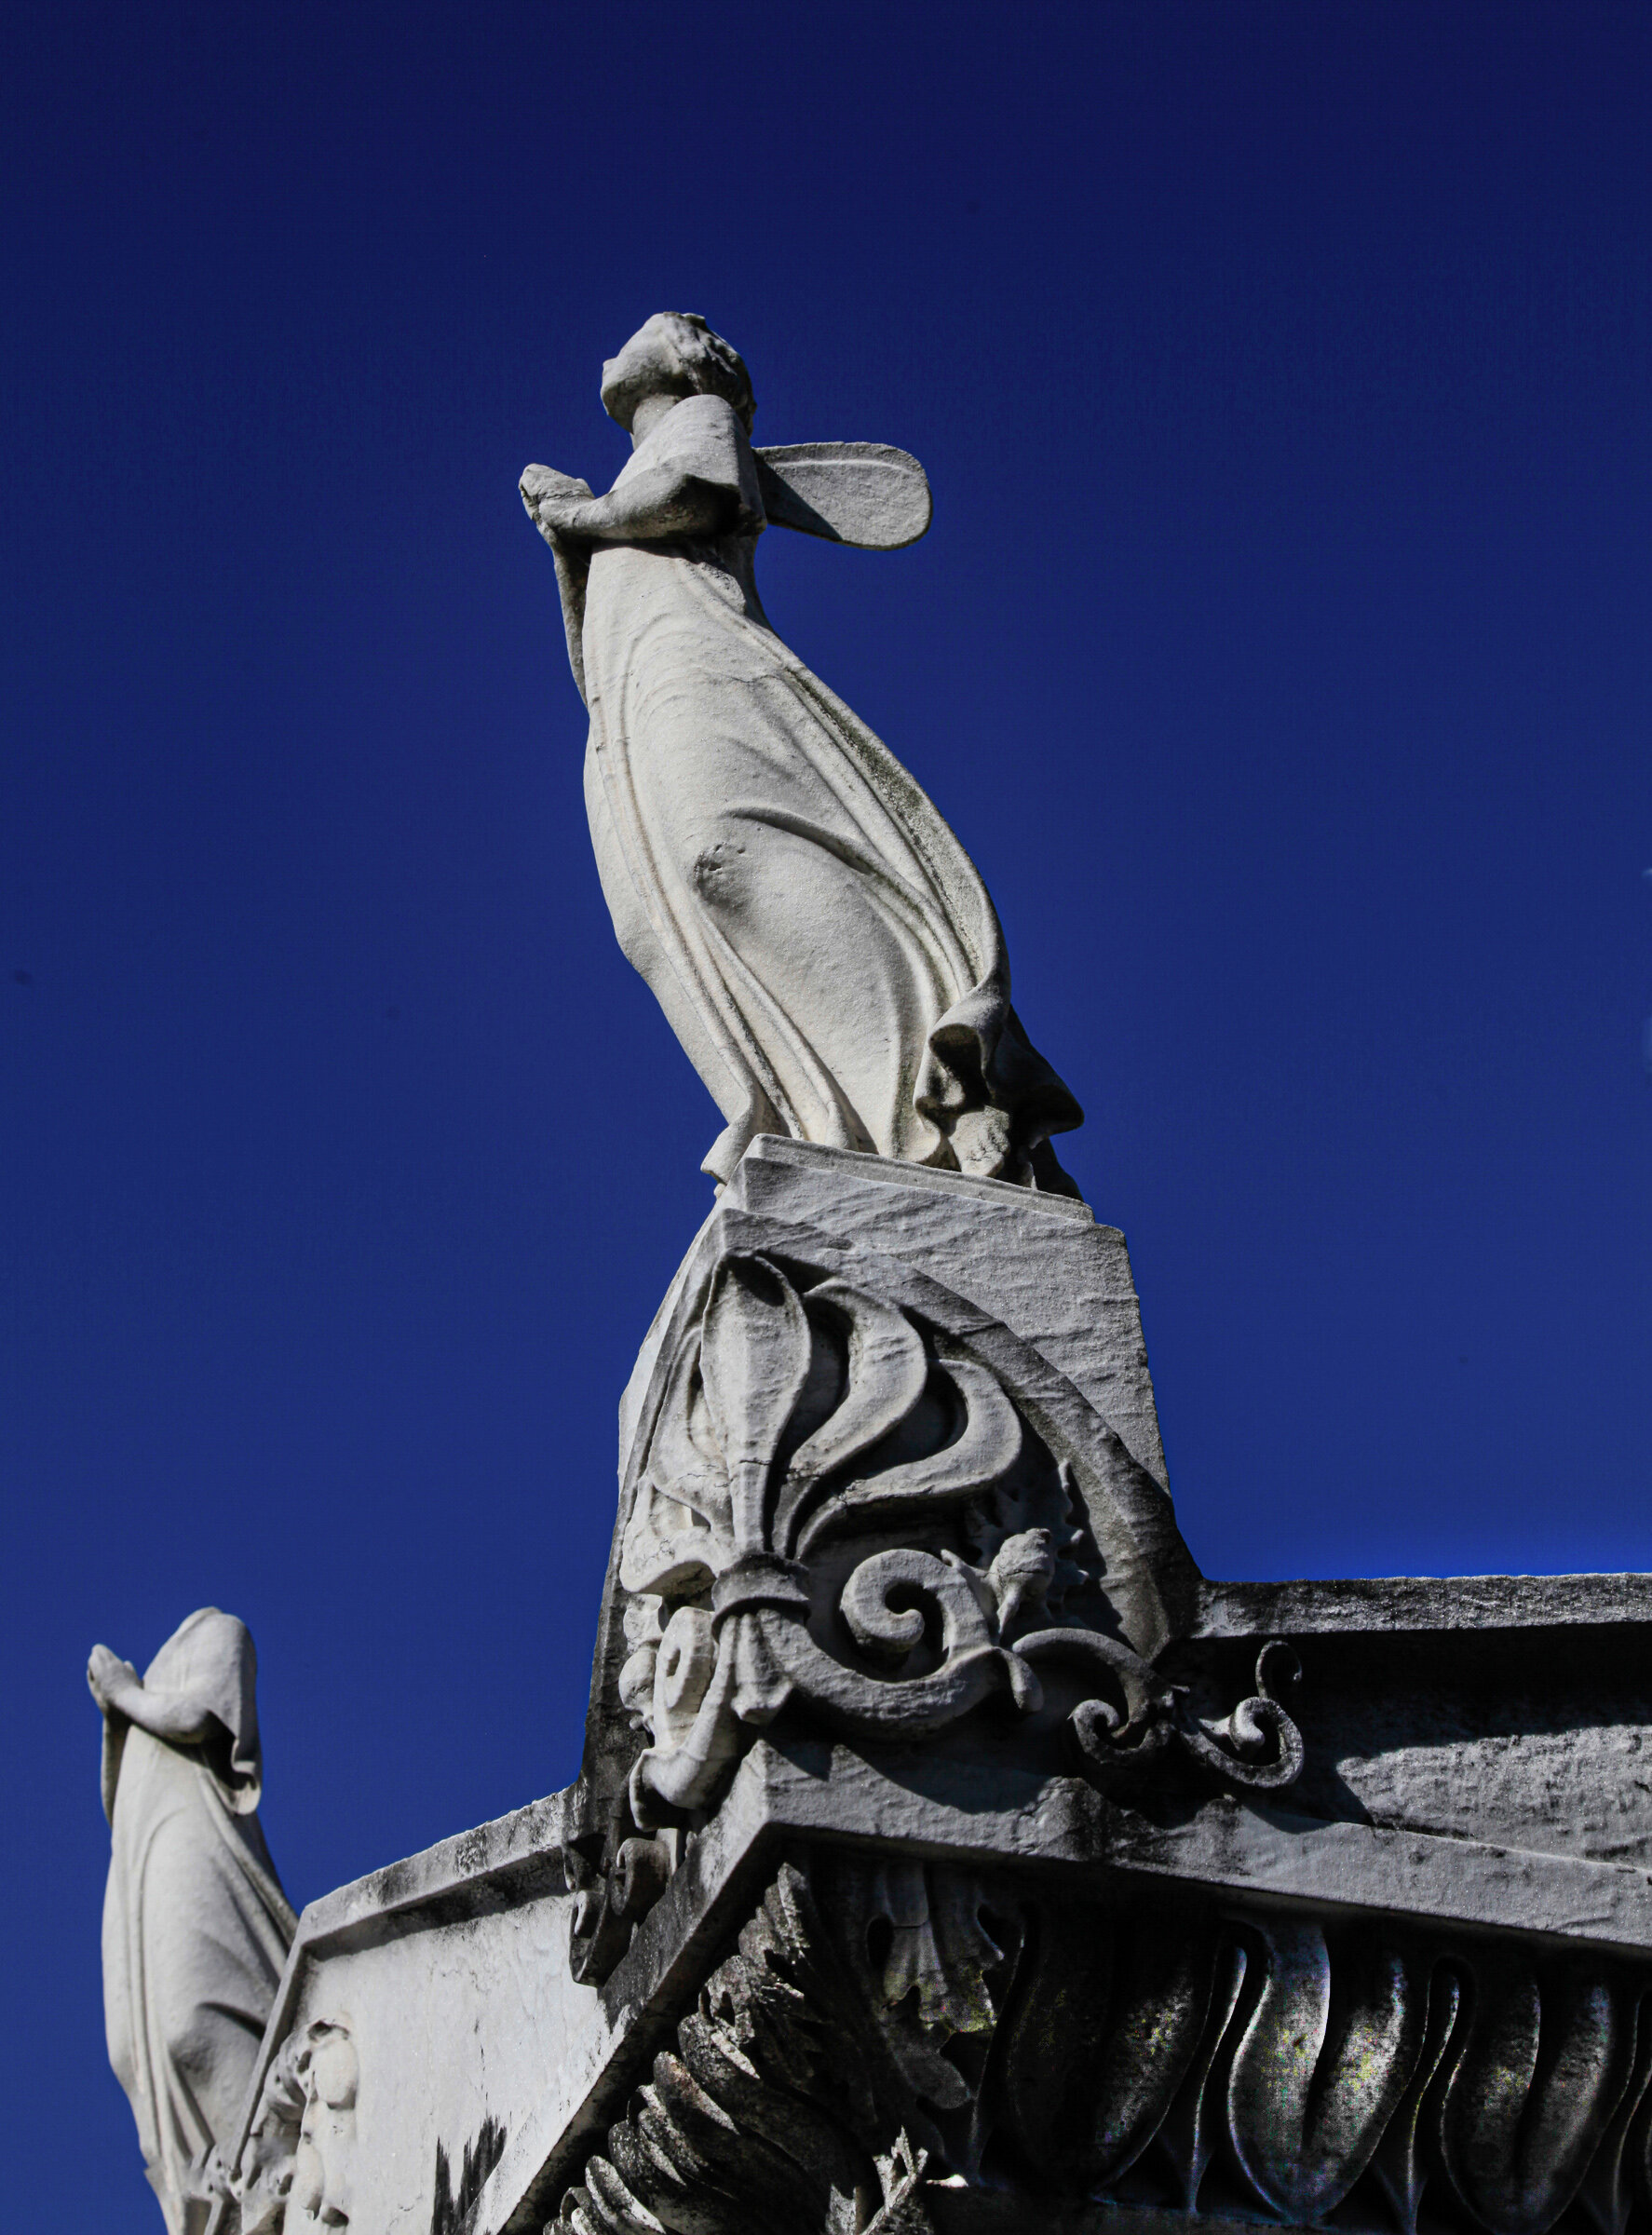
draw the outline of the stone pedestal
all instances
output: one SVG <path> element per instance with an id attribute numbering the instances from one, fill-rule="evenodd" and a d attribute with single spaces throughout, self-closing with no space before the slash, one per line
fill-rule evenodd
<path id="1" fill-rule="evenodd" d="M 622 1406 L 619 1513 L 600 1622 L 585 1768 L 574 1788 L 334 1893 L 304 1914 L 217 2235 L 305 2226 L 285 2194 L 299 2141 L 324 2163 L 329 2208 L 358 2235 L 497 2235 L 554 2225 L 589 2235 L 841 2235 L 1185 2228 L 1190 2216 L 1330 2228 L 1627 2235 L 1652 2208 L 1652 1580 L 1636 1577 L 1220 1586 L 1203 1579 L 1175 1528 L 1126 1248 L 1080 1204 L 768 1139 L 752 1148 L 695 1242 L 646 1340 Z M 347 2106 L 308 2079 L 318 2040 L 353 2049 Z"/>

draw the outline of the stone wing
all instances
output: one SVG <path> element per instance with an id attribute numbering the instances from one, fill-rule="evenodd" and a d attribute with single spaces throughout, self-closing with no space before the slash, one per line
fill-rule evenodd
<path id="1" fill-rule="evenodd" d="M 893 549 L 916 542 L 928 529 L 932 509 L 929 486 L 922 466 L 911 454 L 891 446 L 872 443 L 821 442 L 757 449 L 754 453 L 765 509 L 770 523 L 860 548 Z"/>

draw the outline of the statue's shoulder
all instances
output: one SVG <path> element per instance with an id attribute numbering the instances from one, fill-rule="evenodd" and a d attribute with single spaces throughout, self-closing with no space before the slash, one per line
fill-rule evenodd
<path id="1" fill-rule="evenodd" d="M 732 462 L 751 454 L 750 440 L 738 414 L 724 398 L 711 394 L 697 394 L 680 401 L 657 422 L 633 454 L 632 466 L 701 455 Z"/>
<path id="2" fill-rule="evenodd" d="M 760 531 L 765 522 L 756 461 L 745 428 L 734 408 L 721 396 L 701 393 L 684 400 L 664 416 L 633 453 L 627 474 L 663 465 L 737 495 L 739 506 L 738 530 L 750 535 Z"/>

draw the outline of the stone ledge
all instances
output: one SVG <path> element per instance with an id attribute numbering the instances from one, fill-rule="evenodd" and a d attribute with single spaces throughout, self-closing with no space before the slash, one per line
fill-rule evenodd
<path id="1" fill-rule="evenodd" d="M 1643 1651 L 1652 1642 L 1652 1573 L 1550 1575 L 1239 1582 L 1200 1581 L 1197 1621 L 1191 1634 L 1202 1638 L 1260 1639 L 1276 1634 L 1436 1632 L 1472 1633 L 1550 1629 L 1644 1628 L 1648 1635 L 1630 1641 Z"/>

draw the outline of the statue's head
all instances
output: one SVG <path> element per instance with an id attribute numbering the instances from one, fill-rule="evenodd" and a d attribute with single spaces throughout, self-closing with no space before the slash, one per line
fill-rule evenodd
<path id="1" fill-rule="evenodd" d="M 727 400 L 750 433 L 755 412 L 749 372 L 738 352 L 696 314 L 657 313 L 603 366 L 602 400 L 610 416 L 629 431 L 637 407 L 647 398 L 662 394 L 683 399 L 698 394 L 716 394 Z"/>

